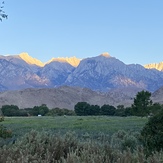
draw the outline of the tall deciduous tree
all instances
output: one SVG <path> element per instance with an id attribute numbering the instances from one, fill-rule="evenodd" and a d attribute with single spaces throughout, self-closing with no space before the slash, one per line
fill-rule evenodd
<path id="1" fill-rule="evenodd" d="M 116 108 L 114 106 L 108 105 L 103 105 L 101 108 L 101 114 L 104 115 L 108 115 L 113 116 L 115 114 Z"/>
<path id="2" fill-rule="evenodd" d="M 137 93 L 136 97 L 134 98 L 134 102 L 132 106 L 134 116 L 135 115 L 140 116 L 144 116 L 148 114 L 149 114 L 149 110 L 148 107 L 152 105 L 152 100 L 150 99 L 151 95 L 151 93 L 147 91 L 143 91 L 145 90 L 142 91 Z"/>

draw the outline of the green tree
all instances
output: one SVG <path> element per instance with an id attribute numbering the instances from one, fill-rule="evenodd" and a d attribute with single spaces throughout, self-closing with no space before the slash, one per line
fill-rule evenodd
<path id="1" fill-rule="evenodd" d="M 82 116 L 86 115 L 90 115 L 90 104 L 89 104 L 86 102 L 78 102 L 75 106 L 74 108 L 76 115 Z"/>
<path id="2" fill-rule="evenodd" d="M 126 107 L 125 110 L 125 116 L 131 116 L 132 114 L 132 108 L 130 107 Z"/>
<path id="3" fill-rule="evenodd" d="M 3 105 L 1 109 L 4 116 L 19 116 L 19 110 L 18 106 L 14 105 Z"/>
<path id="4" fill-rule="evenodd" d="M 54 108 L 50 110 L 49 111 L 46 115 L 49 116 L 57 116 L 70 115 L 75 115 L 75 112 L 72 110 L 67 109 L 65 108 L 61 109 L 57 107 L 58 108 Z"/>
<path id="5" fill-rule="evenodd" d="M 40 106 L 34 106 L 32 109 L 30 108 L 25 109 L 30 115 L 37 116 L 40 114 L 40 115 L 44 116 L 49 112 L 49 108 L 45 105 L 47 104 L 43 104 Z"/>
<path id="6" fill-rule="evenodd" d="M 101 115 L 109 115 L 113 116 L 115 113 L 116 112 L 116 108 L 114 106 L 108 105 L 107 106 L 106 104 L 102 106 L 101 109 Z"/>
<path id="7" fill-rule="evenodd" d="M 44 116 L 49 112 L 49 108 L 45 105 L 47 104 L 42 104 L 39 108 L 39 114 L 42 114 L 40 115 Z"/>
<path id="8" fill-rule="evenodd" d="M 62 109 L 63 111 L 63 115 L 75 115 L 75 112 L 73 110 L 69 110 L 69 109 L 64 108 Z"/>
<path id="9" fill-rule="evenodd" d="M 96 105 L 91 105 L 90 108 L 90 115 L 100 115 L 100 106 Z"/>
<path id="10" fill-rule="evenodd" d="M 149 114 L 149 106 L 153 105 L 152 104 L 152 100 L 150 99 L 151 95 L 151 93 L 147 91 L 143 91 L 145 90 L 142 91 L 137 93 L 136 97 L 134 98 L 134 102 L 132 106 L 132 114 L 138 116 L 145 116 Z"/>
<path id="11" fill-rule="evenodd" d="M 162 105 L 158 103 L 155 103 L 149 107 L 151 117 L 153 115 L 155 115 L 163 109 L 163 105 Z"/>
<path id="12" fill-rule="evenodd" d="M 147 123 L 141 132 L 142 140 L 147 153 L 148 154 L 150 154 L 154 151 L 159 151 L 163 150 L 163 111 L 162 109 L 159 113 L 149 119 L 148 123 Z"/>
<path id="13" fill-rule="evenodd" d="M 7 15 L 5 13 L 3 9 L 4 7 L 4 0 L 0 5 L 0 21 L 2 21 L 2 19 L 7 18 Z"/>

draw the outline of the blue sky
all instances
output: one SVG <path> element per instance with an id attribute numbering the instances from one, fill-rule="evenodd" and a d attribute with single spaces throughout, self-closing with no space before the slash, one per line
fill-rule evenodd
<path id="1" fill-rule="evenodd" d="M 8 19 L 0 23 L 0 55 L 14 54 L 18 54 L 22 52 L 27 52 L 32 56 L 44 62 L 48 61 L 53 57 L 68 57 L 75 56 L 79 58 L 83 58 L 96 56 L 104 52 L 109 52 L 111 56 L 115 57 L 127 64 L 134 63 L 143 64 L 163 61 L 163 0 L 45 0 L 5 0 L 5 7 L 4 9 L 8 15 Z"/>

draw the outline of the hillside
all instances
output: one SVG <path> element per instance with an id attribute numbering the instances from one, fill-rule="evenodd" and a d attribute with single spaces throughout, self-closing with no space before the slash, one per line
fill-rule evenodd
<path id="1" fill-rule="evenodd" d="M 1 92 L 0 95 L 0 106 L 5 105 L 16 105 L 20 107 L 21 108 L 26 108 L 30 107 L 39 106 L 46 103 L 49 108 L 53 108 L 57 107 L 62 108 L 74 109 L 74 105 L 79 102 L 88 102 L 88 103 L 96 105 L 96 104 L 101 106 L 105 104 L 108 104 L 116 106 L 122 104 L 126 106 L 130 106 L 133 100 L 133 98 L 137 92 L 137 90 L 127 90 L 120 93 L 118 90 L 113 90 L 109 93 L 101 93 L 93 91 L 89 89 L 76 87 L 70 87 L 64 86 L 60 87 L 51 89 L 47 88 L 41 89 L 36 89 L 30 88 L 23 90 L 15 91 L 11 91 Z"/>
<path id="2" fill-rule="evenodd" d="M 158 103 L 163 104 L 163 87 L 160 88 L 153 93 L 152 95 L 152 99 L 153 101 Z"/>

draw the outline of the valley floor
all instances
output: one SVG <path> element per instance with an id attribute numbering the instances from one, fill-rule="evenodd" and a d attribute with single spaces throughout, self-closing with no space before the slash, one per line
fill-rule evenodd
<path id="1" fill-rule="evenodd" d="M 112 116 L 114 117 L 108 116 L 65 116 L 67 117 L 62 116 L 58 116 L 54 117 L 47 116 L 43 117 L 44 116 L 40 117 L 5 117 L 5 121 L 1 122 L 1 124 L 4 124 L 7 128 L 12 130 L 15 136 L 19 136 L 24 135 L 24 133 L 28 132 L 33 129 L 40 131 L 44 130 L 43 131 L 58 132 L 66 133 L 68 131 L 72 131 L 80 135 L 85 134 L 83 133 L 88 133 L 92 135 L 95 135 L 101 132 L 102 133 L 111 135 L 116 132 L 120 130 L 124 130 L 128 132 L 133 132 L 140 131 L 144 126 L 148 119 L 144 117 L 145 118 L 137 117 L 118 117 Z"/>

